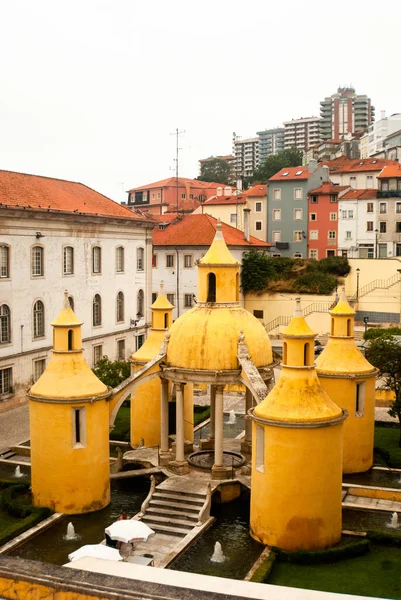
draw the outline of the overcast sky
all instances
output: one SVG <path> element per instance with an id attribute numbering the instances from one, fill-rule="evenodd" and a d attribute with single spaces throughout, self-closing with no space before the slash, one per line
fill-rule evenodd
<path id="1" fill-rule="evenodd" d="M 78 0 L 0 0 L 0 168 L 80 181 L 119 201 L 126 199 L 123 190 L 174 175 L 175 137 L 170 135 L 177 127 L 185 132 L 180 138 L 180 176 L 197 177 L 199 158 L 231 152 L 232 131 L 243 137 L 252 137 L 259 130 L 280 125 L 283 120 L 319 114 L 319 101 L 336 91 L 338 85 L 353 84 L 359 94 L 369 94 L 376 109 L 376 119 L 384 108 L 388 114 L 401 111 L 401 80 L 399 74 L 401 18 L 401 1 L 391 0 L 380 3 L 369 0 L 304 1 L 236 0 Z"/>

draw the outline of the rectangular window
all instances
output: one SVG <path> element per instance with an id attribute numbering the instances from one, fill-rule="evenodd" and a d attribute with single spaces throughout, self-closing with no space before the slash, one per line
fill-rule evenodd
<path id="1" fill-rule="evenodd" d="M 157 292 L 152 292 L 152 301 L 151 299 L 152 305 L 156 300 L 158 295 Z"/>
<path id="2" fill-rule="evenodd" d="M 365 382 L 361 382 L 356 384 L 355 397 L 355 416 L 358 417 L 362 417 L 364 416 L 365 404 Z"/>
<path id="3" fill-rule="evenodd" d="M 167 254 L 166 257 L 166 267 L 169 268 L 174 268 L 174 255 L 172 254 Z"/>
<path id="4" fill-rule="evenodd" d="M 373 229 L 373 221 L 368 221 L 366 224 L 366 231 L 371 231 L 372 233 Z"/>
<path id="5" fill-rule="evenodd" d="M 69 246 L 63 248 L 63 271 L 64 275 L 72 275 L 74 272 L 74 251 L 73 247 Z"/>
<path id="6" fill-rule="evenodd" d="M 347 219 L 347 211 L 345 210 L 343 210 L 342 209 L 341 214 L 342 219 Z"/>
<path id="7" fill-rule="evenodd" d="M 138 349 L 144 344 L 145 340 L 145 335 L 141 334 L 141 335 L 136 336 L 136 350 L 140 350 Z"/>
<path id="8" fill-rule="evenodd" d="M 12 393 L 12 367 L 8 368 L 0 369 L 0 395 L 3 394 L 7 394 Z"/>
<path id="9" fill-rule="evenodd" d="M 294 220 L 302 220 L 302 209 L 296 208 L 298 209 L 294 209 Z"/>
<path id="10" fill-rule="evenodd" d="M 337 196 L 336 194 L 332 194 L 331 196 L 330 194 L 330 203 L 337 203 Z"/>
<path id="11" fill-rule="evenodd" d="M 192 307 L 193 303 L 193 295 L 191 294 L 185 294 L 184 297 L 184 305 L 187 309 L 188 308 Z"/>
<path id="12" fill-rule="evenodd" d="M 348 253 L 347 250 L 342 250 L 341 252 L 341 256 L 346 258 L 348 257 Z"/>
<path id="13" fill-rule="evenodd" d="M 157 192 L 157 199 L 159 199 L 160 201 L 161 197 L 161 192 Z"/>
<path id="14" fill-rule="evenodd" d="M 382 233 L 386 233 L 387 229 L 387 223 L 385 222 L 379 222 L 379 232 Z"/>
<path id="15" fill-rule="evenodd" d="M 302 235 L 302 231 L 294 231 L 293 234 L 293 241 L 296 242 L 302 242 L 303 237 Z"/>
<path id="16" fill-rule="evenodd" d="M 310 230 L 309 235 L 309 239 L 312 240 L 318 240 L 318 230 Z"/>
<path id="17" fill-rule="evenodd" d="M 120 339 L 122 340 L 117 340 L 117 360 L 125 360 L 125 339 Z"/>
<path id="18" fill-rule="evenodd" d="M 154 193 L 152 193 L 152 200 L 155 200 L 156 198 L 156 194 Z"/>
<path id="19" fill-rule="evenodd" d="M 152 266 L 153 268 L 157 268 L 157 254 L 152 254 Z"/>
<path id="20" fill-rule="evenodd" d="M 352 239 L 352 232 L 350 231 L 346 231 L 345 239 L 346 238 L 348 240 Z"/>
<path id="21" fill-rule="evenodd" d="M 273 200 L 281 200 L 281 189 L 279 188 L 277 189 L 273 189 Z"/>
<path id="22" fill-rule="evenodd" d="M 236 224 L 237 222 L 237 215 L 235 213 L 231 213 L 230 216 L 230 223 L 232 224 Z"/>
<path id="23" fill-rule="evenodd" d="M 387 244 L 379 244 L 379 258 L 387 258 Z"/>
<path id="24" fill-rule="evenodd" d="M 397 243 L 396 246 L 396 256 L 401 256 L 401 243 Z"/>
<path id="25" fill-rule="evenodd" d="M 310 221 L 317 221 L 317 213 L 310 213 Z"/>
<path id="26" fill-rule="evenodd" d="M 311 195 L 310 201 L 311 203 L 316 204 L 318 203 L 318 196 L 314 195 L 312 197 Z"/>
<path id="27" fill-rule="evenodd" d="M 281 220 L 281 209 L 273 209 L 273 220 L 276 221 Z"/>
<path id="28" fill-rule="evenodd" d="M 82 448 L 86 446 L 86 407 L 82 407 L 78 408 L 72 408 L 72 427 L 73 435 L 72 444 L 74 448 Z"/>
<path id="29" fill-rule="evenodd" d="M 174 306 L 175 306 L 175 294 L 167 294 L 167 298 L 170 303 Z"/>
<path id="30" fill-rule="evenodd" d="M 186 199 L 186 194 L 184 193 L 181 194 L 181 199 L 184 200 Z"/>
<path id="31" fill-rule="evenodd" d="M 302 200 L 303 195 L 302 192 L 303 192 L 302 188 L 295 188 L 294 191 L 294 199 L 297 200 Z"/>
<path id="32" fill-rule="evenodd" d="M 264 315 L 264 311 L 262 310 L 253 310 L 253 314 L 256 318 L 263 319 Z"/>
<path id="33" fill-rule="evenodd" d="M 187 268 L 192 268 L 193 265 L 192 260 L 192 255 L 184 255 L 184 267 Z"/>
<path id="34" fill-rule="evenodd" d="M 9 276 L 9 247 L 7 246 L 0 246 L 0 278 L 8 278 Z"/>
<path id="35" fill-rule="evenodd" d="M 396 233 L 401 233 L 401 222 L 396 222 Z"/>
<path id="36" fill-rule="evenodd" d="M 93 346 L 93 364 L 94 366 L 101 360 L 102 356 L 102 346 L 101 344 L 99 345 Z"/>
<path id="37" fill-rule="evenodd" d="M 41 359 L 37 360 L 33 360 L 33 381 L 36 382 L 44 372 L 46 365 L 46 359 Z"/>
<path id="38" fill-rule="evenodd" d="M 326 257 L 335 256 L 335 251 L 333 250 L 327 250 L 326 253 Z"/>
<path id="39" fill-rule="evenodd" d="M 356 187 L 356 178 L 355 176 L 351 176 L 350 179 L 350 185 L 354 190 Z"/>
<path id="40" fill-rule="evenodd" d="M 256 423 L 256 442 L 255 463 L 255 467 L 258 472 L 264 473 L 265 469 L 265 465 L 264 456 L 265 452 L 264 431 L 264 427 Z"/>
<path id="41" fill-rule="evenodd" d="M 318 250 L 316 249 L 310 249 L 309 252 L 309 257 L 312 259 L 318 259 Z"/>
<path id="42" fill-rule="evenodd" d="M 277 231 L 277 230 L 272 232 L 272 241 L 275 242 L 280 242 L 281 240 L 281 231 Z"/>
<path id="43" fill-rule="evenodd" d="M 189 198 L 193 200 L 194 198 L 194 194 L 190 194 L 189 197 Z"/>
<path id="44" fill-rule="evenodd" d="M 352 219 L 354 218 L 353 215 L 353 210 L 348 210 L 348 219 Z"/>
<path id="45" fill-rule="evenodd" d="M 336 221 L 337 219 L 337 213 L 330 213 L 330 221 Z"/>
<path id="46" fill-rule="evenodd" d="M 124 272 L 125 255 L 125 251 L 124 247 L 121 246 L 116 248 L 116 271 L 119 273 Z"/>
<path id="47" fill-rule="evenodd" d="M 260 202 L 256 202 L 255 205 L 255 212 L 262 212 L 262 203 Z"/>
<path id="48" fill-rule="evenodd" d="M 385 202 L 380 202 L 379 205 L 379 213 L 382 214 L 386 214 L 387 212 L 387 203 Z"/>
<path id="49" fill-rule="evenodd" d="M 332 239 L 336 239 L 336 231 L 331 230 L 331 231 L 328 232 L 328 238 L 334 240 Z"/>
<path id="50" fill-rule="evenodd" d="M 101 273 L 101 248 L 98 246 L 92 248 L 92 273 L 97 274 Z"/>
<path id="51" fill-rule="evenodd" d="M 401 202 L 396 202 L 395 207 L 395 211 L 397 214 L 401 213 Z"/>
<path id="52" fill-rule="evenodd" d="M 258 231 L 262 231 L 262 221 L 256 221 L 255 224 L 255 230 Z"/>
<path id="53" fill-rule="evenodd" d="M 370 189 L 374 187 L 373 182 L 373 176 L 367 176 L 366 179 L 366 186 L 369 190 Z"/>
<path id="54" fill-rule="evenodd" d="M 43 276 L 44 273 L 43 248 L 39 246 L 35 246 L 32 248 L 31 271 L 32 276 L 35 277 Z"/>
<path id="55" fill-rule="evenodd" d="M 368 202 L 367 205 L 367 212 L 369 213 L 373 213 L 374 211 L 374 203 L 372 202 Z"/>

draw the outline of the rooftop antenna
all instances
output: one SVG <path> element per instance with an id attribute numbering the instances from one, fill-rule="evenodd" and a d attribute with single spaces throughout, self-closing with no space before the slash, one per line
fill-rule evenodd
<path id="1" fill-rule="evenodd" d="M 179 182 L 178 178 L 179 172 L 179 150 L 183 149 L 179 147 L 179 136 L 185 133 L 185 130 L 179 131 L 178 127 L 175 132 L 174 132 L 169 135 L 175 135 L 176 137 L 176 158 L 174 159 L 176 164 L 176 211 L 178 216 L 179 201 L 178 196 L 179 198 Z"/>

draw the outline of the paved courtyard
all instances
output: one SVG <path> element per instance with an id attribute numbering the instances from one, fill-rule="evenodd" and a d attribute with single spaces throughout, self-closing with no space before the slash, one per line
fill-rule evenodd
<path id="1" fill-rule="evenodd" d="M 0 452 L 8 448 L 12 445 L 16 445 L 29 439 L 29 408 L 27 404 L 8 411 L 0 413 Z"/>

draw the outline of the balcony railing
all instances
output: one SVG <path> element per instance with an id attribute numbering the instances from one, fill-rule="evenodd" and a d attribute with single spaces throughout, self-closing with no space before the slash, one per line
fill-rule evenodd
<path id="1" fill-rule="evenodd" d="M 387 190 L 389 191 L 378 190 L 377 193 L 377 198 L 384 198 L 401 197 L 401 190 Z"/>

